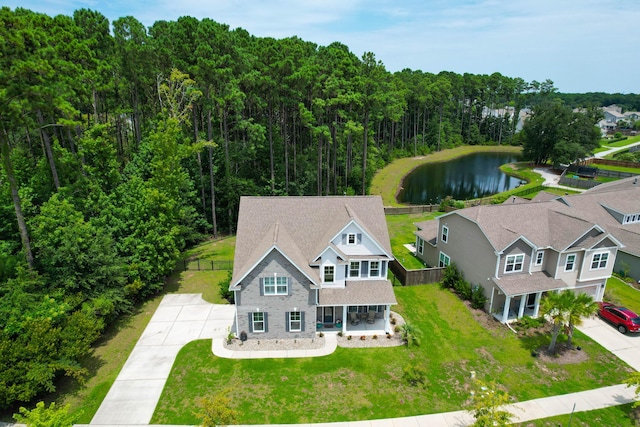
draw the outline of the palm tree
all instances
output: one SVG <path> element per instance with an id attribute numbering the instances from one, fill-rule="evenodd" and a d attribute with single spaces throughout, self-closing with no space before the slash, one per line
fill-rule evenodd
<path id="1" fill-rule="evenodd" d="M 574 330 L 574 327 L 581 324 L 584 317 L 590 316 L 596 313 L 598 309 L 598 305 L 591 296 L 584 293 L 574 294 L 576 293 L 571 292 L 574 295 L 573 300 L 569 308 L 568 317 L 568 323 L 567 334 L 568 338 L 567 343 L 568 347 L 572 348 L 572 338 Z M 571 291 L 564 291 L 569 292 Z"/>
<path id="2" fill-rule="evenodd" d="M 548 348 L 548 352 L 554 352 L 557 338 L 564 325 L 568 324 L 568 314 L 573 298 L 573 292 L 567 290 L 560 293 L 556 292 L 552 292 L 546 295 L 542 300 L 540 304 L 540 314 L 553 324 L 551 342 Z"/>

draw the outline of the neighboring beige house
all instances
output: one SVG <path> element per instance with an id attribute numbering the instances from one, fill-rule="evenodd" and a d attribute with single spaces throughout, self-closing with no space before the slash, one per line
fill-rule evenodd
<path id="1" fill-rule="evenodd" d="M 239 212 L 233 274 L 229 289 L 235 293 L 236 316 L 232 331 L 238 336 L 250 338 L 286 339 L 314 337 L 317 330 L 352 333 L 360 335 L 392 332 L 390 325 L 390 309 L 396 302 L 391 282 L 387 279 L 388 263 L 393 260 L 382 201 L 379 196 L 336 197 L 241 197 Z"/>
<path id="2" fill-rule="evenodd" d="M 454 262 L 472 286 L 481 286 L 487 299 L 486 310 L 502 322 L 513 321 L 526 315 L 538 317 L 541 297 L 548 292 L 570 289 L 592 295 L 595 300 L 602 300 L 607 279 L 612 273 L 618 249 L 623 246 L 607 227 L 593 215 L 594 207 L 586 208 L 577 203 L 578 195 L 556 198 L 543 193 L 531 202 L 513 198 L 501 205 L 478 206 L 451 212 L 435 220 L 416 224 L 416 255 L 431 266 L 445 266 Z M 587 196 L 579 202 L 586 203 Z"/>

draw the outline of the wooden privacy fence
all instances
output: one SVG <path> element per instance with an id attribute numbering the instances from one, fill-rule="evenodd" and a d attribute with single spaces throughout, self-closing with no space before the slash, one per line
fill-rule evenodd
<path id="1" fill-rule="evenodd" d="M 404 286 L 411 286 L 423 284 L 427 284 L 440 282 L 443 276 L 444 268 L 437 267 L 414 270 L 407 270 L 401 263 L 395 260 L 390 263 L 389 267 L 398 281 Z"/>
<path id="2" fill-rule="evenodd" d="M 180 271 L 193 270 L 199 271 L 210 270 L 233 270 L 233 261 L 223 261 L 205 260 L 197 258 L 195 259 L 186 259 L 182 260 L 177 263 L 177 267 Z"/>
<path id="3" fill-rule="evenodd" d="M 640 163 L 638 162 L 626 161 L 597 158 L 584 159 L 586 160 L 580 164 L 588 165 L 591 164 L 599 164 L 613 166 L 633 168 L 640 168 Z"/>

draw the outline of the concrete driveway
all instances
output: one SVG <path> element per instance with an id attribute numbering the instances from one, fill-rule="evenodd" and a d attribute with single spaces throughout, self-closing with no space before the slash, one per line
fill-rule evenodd
<path id="1" fill-rule="evenodd" d="M 640 334 L 622 334 L 612 325 L 598 317 L 583 320 L 583 324 L 577 327 L 582 332 L 601 345 L 636 370 L 640 372 Z"/>
<path id="2" fill-rule="evenodd" d="M 201 294 L 171 294 L 164 297 L 101 405 L 91 421 L 91 425 L 116 425 L 149 424 L 178 352 L 183 346 L 191 341 L 202 339 L 221 339 L 227 335 L 227 328 L 232 325 L 235 309 L 234 305 L 214 305 L 203 300 Z"/>

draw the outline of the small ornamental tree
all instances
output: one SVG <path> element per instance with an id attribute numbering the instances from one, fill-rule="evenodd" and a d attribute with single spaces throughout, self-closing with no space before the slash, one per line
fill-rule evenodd
<path id="1" fill-rule="evenodd" d="M 511 425 L 514 415 L 503 407 L 510 402 L 510 398 L 507 392 L 500 390 L 495 382 L 491 382 L 486 387 L 481 381 L 477 381 L 477 389 L 470 406 L 469 411 L 475 419 L 473 427 L 505 427 Z"/>
<path id="2" fill-rule="evenodd" d="M 197 403 L 201 411 L 195 415 L 202 420 L 201 427 L 223 427 L 232 424 L 236 424 L 237 422 L 238 411 L 231 407 L 230 390 L 226 389 L 212 396 L 206 396 L 198 399 Z"/>

